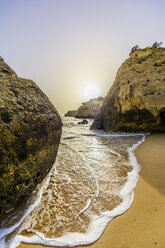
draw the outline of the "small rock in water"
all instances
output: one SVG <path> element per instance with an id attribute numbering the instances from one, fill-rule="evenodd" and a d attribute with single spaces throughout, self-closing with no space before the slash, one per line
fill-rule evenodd
<path id="1" fill-rule="evenodd" d="M 88 121 L 85 119 L 81 120 L 83 121 L 78 122 L 78 124 L 88 124 Z"/>

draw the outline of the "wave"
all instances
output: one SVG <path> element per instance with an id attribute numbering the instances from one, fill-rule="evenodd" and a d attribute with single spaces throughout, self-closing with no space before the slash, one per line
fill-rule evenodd
<path id="1" fill-rule="evenodd" d="M 130 136 L 134 137 L 139 136 L 144 136 L 150 134 L 148 133 L 127 133 L 123 132 L 119 133 L 108 133 L 103 130 L 95 130 L 96 136 L 105 137 L 132 137 Z"/>
<path id="2" fill-rule="evenodd" d="M 19 227 L 24 220 L 37 206 L 41 200 L 43 191 L 45 190 L 48 185 L 50 177 L 50 171 L 49 173 L 42 183 L 38 185 L 36 190 L 37 194 L 35 198 L 36 200 L 31 204 L 30 205 L 26 210 L 23 215 L 18 222 L 17 222 L 12 226 L 8 228 L 4 228 L 0 229 L 0 247 L 5 248 L 11 248 L 11 245 L 13 244 L 6 244 L 5 239 L 6 236 L 11 233 L 18 227 Z M 21 243 L 15 243 L 15 237 L 14 240 L 14 246 L 12 247 L 16 247 Z"/>
<path id="3" fill-rule="evenodd" d="M 134 195 L 133 191 L 136 186 L 138 179 L 138 174 L 140 170 L 140 167 L 137 162 L 134 152 L 137 147 L 145 141 L 145 134 L 107 134 L 103 132 L 95 134 L 98 136 L 105 137 L 134 136 L 138 136 L 136 135 L 142 136 L 141 140 L 127 149 L 128 154 L 129 158 L 129 163 L 132 167 L 132 169 L 127 175 L 127 181 L 120 190 L 119 195 L 122 200 L 121 204 L 116 207 L 110 211 L 104 211 L 100 216 L 92 215 L 90 224 L 86 232 L 86 233 L 71 232 L 67 233 L 60 237 L 56 238 L 49 238 L 45 237 L 41 232 L 37 232 L 32 236 L 28 237 L 20 235 L 15 236 L 11 242 L 9 247 L 12 248 L 18 247 L 21 242 L 26 243 L 40 244 L 50 246 L 57 246 L 61 247 L 66 246 L 71 246 L 88 245 L 98 240 L 104 231 L 108 223 L 115 217 L 122 214 L 129 209 L 133 201 Z M 86 158 L 81 154 L 76 151 L 73 147 L 66 145 L 80 156 L 82 156 L 82 158 L 88 167 L 88 162 Z M 80 213 L 80 214 L 87 210 L 91 203 L 92 199 L 86 202 L 87 203 Z M 97 188 L 95 195 L 96 199 L 99 192 L 99 186 L 96 178 L 89 165 L 89 168 L 95 177 Z M 41 199 L 37 199 L 36 206 Z M 27 210 L 28 213 L 33 210 Z M 39 197 L 41 198 L 42 193 Z M 4 240 L 1 241 L 4 242 Z"/>

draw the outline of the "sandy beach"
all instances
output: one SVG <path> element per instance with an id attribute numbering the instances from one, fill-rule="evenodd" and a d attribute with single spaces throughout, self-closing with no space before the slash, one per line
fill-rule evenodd
<path id="1" fill-rule="evenodd" d="M 141 170 L 138 183 L 134 192 L 135 194 L 133 205 L 131 207 L 127 212 L 122 215 L 117 217 L 110 222 L 103 235 L 98 241 L 91 245 L 85 247 L 96 248 L 154 248 L 156 247 L 161 248 L 165 248 L 165 177 L 165 134 L 153 134 L 146 137 L 146 142 L 141 145 L 136 151 L 136 155 L 138 162 L 141 166 Z M 18 248 L 39 248 L 44 247 L 39 245 L 21 244 Z"/>

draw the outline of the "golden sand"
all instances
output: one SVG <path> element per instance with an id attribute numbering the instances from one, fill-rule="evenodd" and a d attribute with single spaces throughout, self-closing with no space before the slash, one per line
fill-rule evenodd
<path id="1" fill-rule="evenodd" d="M 146 142 L 141 145 L 136 151 L 136 155 L 138 162 L 141 166 L 141 170 L 139 180 L 137 186 L 135 190 L 135 196 L 133 204 L 131 208 L 124 214 L 112 220 L 106 229 L 103 235 L 98 241 L 91 245 L 85 247 L 94 248 L 165 248 L 165 134 L 155 134 L 147 137 Z M 46 246 L 34 245 L 29 245 L 21 244 L 18 248 L 42 248 Z"/>

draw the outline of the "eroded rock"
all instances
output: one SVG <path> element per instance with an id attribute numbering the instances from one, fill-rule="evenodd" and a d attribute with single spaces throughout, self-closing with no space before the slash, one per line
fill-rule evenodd
<path id="1" fill-rule="evenodd" d="M 130 132 L 135 132 L 139 131 L 146 132 L 165 132 L 165 48 L 146 48 L 144 49 L 140 49 L 134 52 L 130 53 L 130 57 L 122 64 L 117 73 L 115 80 L 104 101 L 101 109 L 101 113 L 97 116 L 92 125 L 91 129 L 104 129 L 109 132 L 121 131 Z"/>
<path id="2" fill-rule="evenodd" d="M 68 111 L 65 115 L 67 117 L 75 117 L 75 116 L 77 112 L 77 110 L 70 110 L 72 111 Z"/>
<path id="3" fill-rule="evenodd" d="M 76 115 L 74 116 L 77 118 L 95 118 L 100 112 L 101 107 L 103 102 L 103 97 L 97 97 L 99 98 L 90 99 L 92 100 L 82 103 L 82 104 L 77 111 Z"/>
<path id="4" fill-rule="evenodd" d="M 55 161 L 56 156 L 60 140 L 62 123 L 58 113 L 48 98 L 33 81 L 17 77 L 16 73 L 2 60 L 0 60 L 0 215 L 4 214 L 16 206 L 22 197 L 26 196 L 35 188 L 36 184 L 42 181 L 51 168 Z"/>
<path id="5" fill-rule="evenodd" d="M 79 126 L 81 124 L 88 124 L 88 121 L 85 119 L 81 120 L 83 121 L 78 122 Z"/>

